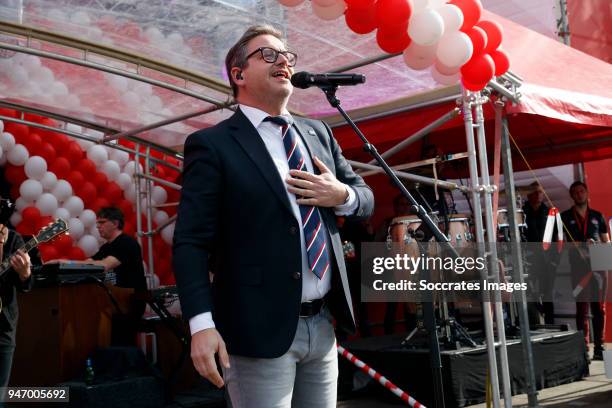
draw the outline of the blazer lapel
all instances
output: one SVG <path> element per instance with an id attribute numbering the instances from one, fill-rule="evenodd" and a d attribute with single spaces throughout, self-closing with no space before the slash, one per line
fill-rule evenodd
<path id="1" fill-rule="evenodd" d="M 252 124 L 239 109 L 230 120 L 230 133 L 240 145 L 256 166 L 277 197 L 290 212 L 293 213 L 291 206 L 288 199 L 283 180 L 282 181 L 277 169 L 263 141 L 257 131 Z"/>

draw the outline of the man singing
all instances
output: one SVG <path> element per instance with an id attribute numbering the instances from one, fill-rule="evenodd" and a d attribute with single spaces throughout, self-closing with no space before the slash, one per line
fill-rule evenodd
<path id="1" fill-rule="evenodd" d="M 364 218 L 372 214 L 374 202 L 372 192 L 346 161 L 328 126 L 322 122 L 292 117 L 286 107 L 293 89 L 290 80 L 298 55 L 288 50 L 280 32 L 269 26 L 250 27 L 226 55 L 226 67 L 239 108 L 233 116 L 215 126 L 190 135 L 186 141 L 182 192 L 174 238 L 173 259 L 183 313 L 189 320 L 192 336 L 191 357 L 198 372 L 218 386 L 225 384 L 232 407 L 336 407 L 337 355 L 332 316 L 339 328 L 354 330 L 355 326 L 341 243 L 335 221 L 336 215 Z M 218 352 L 225 379 L 219 375 L 214 357 Z M 215 274 L 212 285 L 209 280 L 209 270 Z"/>

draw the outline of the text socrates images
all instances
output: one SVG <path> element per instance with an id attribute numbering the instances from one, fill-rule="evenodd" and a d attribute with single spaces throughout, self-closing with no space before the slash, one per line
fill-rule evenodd
<path id="1" fill-rule="evenodd" d="M 509 243 L 481 244 L 465 242 L 458 246 L 446 246 L 433 242 L 385 243 L 362 243 L 361 260 L 361 299 L 366 302 L 412 302 L 435 301 L 443 294 L 447 301 L 460 301 L 464 300 L 485 301 L 500 299 L 504 301 L 520 301 L 524 296 L 527 301 L 600 301 L 605 292 L 596 288 L 604 285 L 606 270 L 612 270 L 612 246 L 605 244 L 574 243 L 570 245 L 545 247 L 540 243 Z"/>

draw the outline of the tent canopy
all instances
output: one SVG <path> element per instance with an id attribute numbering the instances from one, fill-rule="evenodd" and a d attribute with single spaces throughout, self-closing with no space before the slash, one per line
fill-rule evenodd
<path id="1" fill-rule="evenodd" d="M 291 47 L 299 52 L 298 69 L 313 72 L 340 70 L 352 66 L 369 77 L 366 85 L 338 90 L 338 95 L 346 109 L 362 120 L 365 133 L 383 150 L 453 107 L 458 87 L 445 88 L 435 83 L 428 70 L 415 72 L 404 65 L 401 56 L 375 61 L 382 54 L 376 45 L 374 33 L 363 36 L 350 32 L 342 18 L 328 23 L 315 17 L 308 2 L 290 10 L 281 6 L 274 0 L 194 1 L 96 0 L 25 0 L 0 4 L 0 67 L 0 104 L 31 108 L 79 123 L 94 137 L 132 131 L 137 139 L 167 147 L 180 147 L 186 136 L 196 129 L 213 125 L 231 114 L 230 94 L 223 66 L 224 53 L 249 24 L 270 23 L 283 29 Z M 553 14 L 549 8 L 525 4 L 525 0 L 484 0 L 485 8 L 521 21 L 522 26 L 487 12 L 484 17 L 501 23 L 505 31 L 503 45 L 511 56 L 511 69 L 525 80 L 521 105 L 508 108 L 511 132 L 530 159 L 542 165 L 610 156 L 612 148 L 603 148 L 610 142 L 612 71 L 610 66 L 524 27 L 550 34 L 550 25 L 537 23 L 535 16 Z M 321 92 L 316 89 L 295 91 L 290 107 L 294 112 L 326 119 L 333 124 L 340 124 Z M 458 118 L 434 132 L 430 138 L 449 152 L 464 150 L 462 124 Z M 346 128 L 340 127 L 336 131 L 341 144 L 350 157 L 360 158 L 360 146 Z M 410 149 L 397 158 L 403 161 L 418 153 L 418 149 Z M 414 109 L 420 102 L 429 105 L 433 100 L 446 103 Z M 371 114 L 382 118 L 366 120 Z"/>

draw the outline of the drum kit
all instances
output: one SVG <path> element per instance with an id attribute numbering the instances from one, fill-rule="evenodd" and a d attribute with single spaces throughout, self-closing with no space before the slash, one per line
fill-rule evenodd
<path id="1" fill-rule="evenodd" d="M 454 315 L 461 319 L 467 316 L 476 315 L 480 317 L 482 311 L 479 302 L 471 301 L 463 301 L 455 303 L 447 302 L 443 294 L 437 301 L 437 306 L 439 317 L 438 321 L 442 330 L 441 340 L 448 346 L 459 348 L 461 344 L 473 347 L 477 346 L 476 342 L 472 339 L 466 329 L 461 326 Z M 422 230 L 422 222 L 416 215 L 408 215 L 393 218 L 388 226 L 386 242 L 389 249 L 393 246 L 401 252 L 413 257 L 419 256 L 420 248 L 419 243 L 424 247 L 428 243 L 424 241 L 425 234 Z M 475 242 L 474 224 L 470 215 L 457 213 L 442 217 L 435 213 L 433 219 L 437 221 L 440 228 L 450 241 L 453 247 L 460 248 Z M 508 209 L 500 208 L 497 212 L 497 242 L 510 242 L 510 227 Z M 423 330 L 422 307 L 417 303 L 410 309 L 416 309 L 418 325 L 401 344 L 410 348 L 412 339 L 416 338 L 416 333 Z M 519 209 L 514 215 L 522 241 L 525 241 L 526 231 L 527 226 L 525 213 Z M 430 257 L 432 251 L 435 246 L 430 246 L 428 250 Z M 431 279 L 445 279 L 441 275 Z M 475 276 L 475 280 L 480 278 Z"/>

